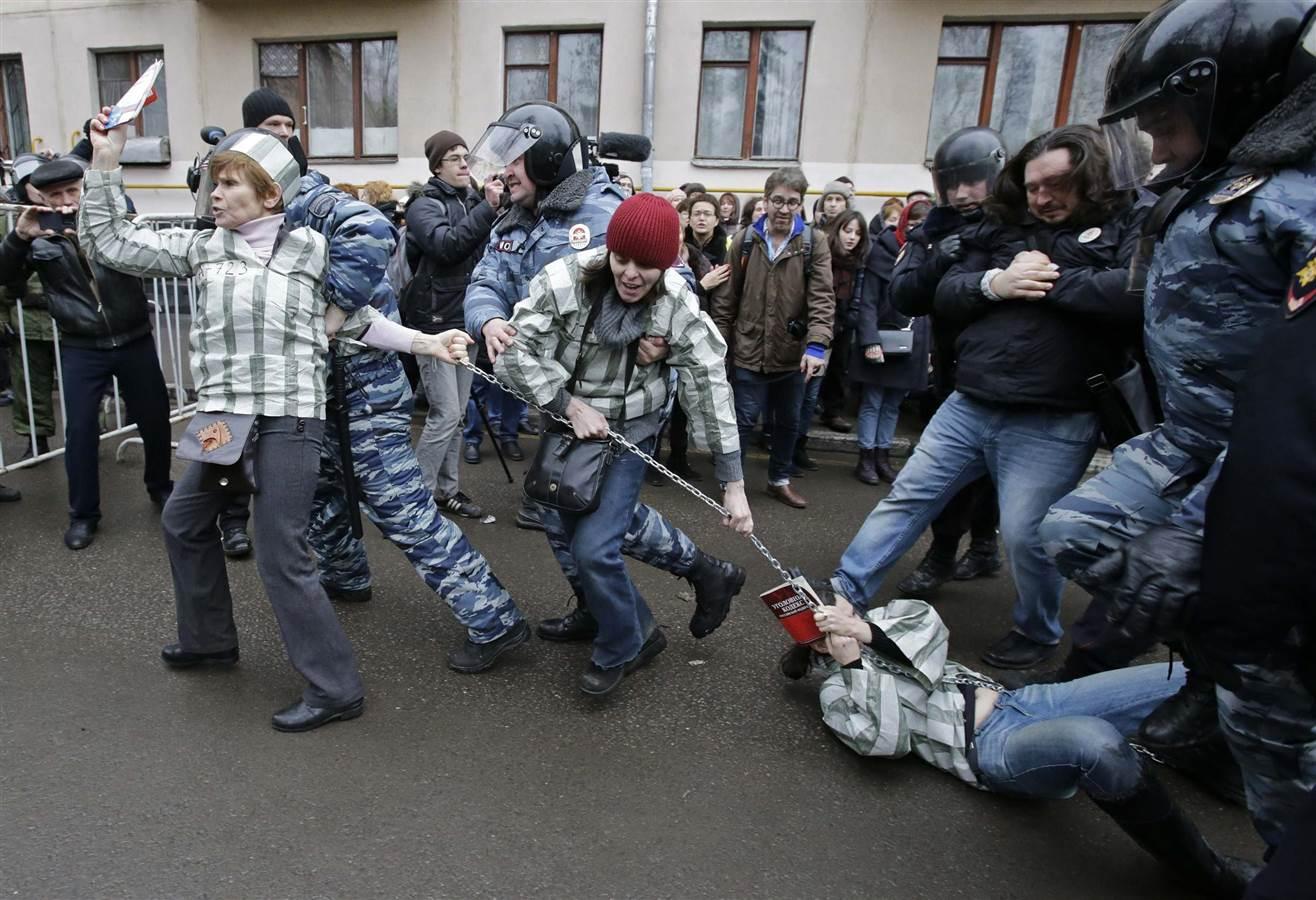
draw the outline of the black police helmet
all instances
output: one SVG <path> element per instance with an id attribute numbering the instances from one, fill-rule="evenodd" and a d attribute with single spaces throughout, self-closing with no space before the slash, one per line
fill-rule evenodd
<path id="1" fill-rule="evenodd" d="M 939 144 L 934 156 L 932 171 L 940 202 L 945 206 L 949 202 L 947 196 L 950 190 L 960 184 L 984 181 L 992 182 L 1004 166 L 1008 154 L 1000 134 L 994 130 L 986 127 L 967 127 L 954 132 Z"/>
<path id="2" fill-rule="evenodd" d="M 539 188 L 552 188 L 580 169 L 579 148 L 581 137 L 577 124 L 564 109 L 546 101 L 535 101 L 521 104 L 508 110 L 498 121 L 503 124 L 521 127 L 524 133 L 529 128 L 531 135 L 536 130 L 540 133 L 524 154 L 527 175 Z"/>

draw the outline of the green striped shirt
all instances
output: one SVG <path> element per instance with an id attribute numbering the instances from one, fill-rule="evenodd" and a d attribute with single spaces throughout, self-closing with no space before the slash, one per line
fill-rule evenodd
<path id="1" fill-rule="evenodd" d="M 89 170 L 86 177 L 79 215 L 79 240 L 84 253 L 110 268 L 145 277 L 192 277 L 197 292 L 190 334 L 190 363 L 200 411 L 312 418 L 325 418 L 327 341 L 324 320 L 326 302 L 323 288 L 328 259 L 327 239 L 309 228 L 295 228 L 285 235 L 266 264 L 239 235 L 228 229 L 156 231 L 133 223 L 128 217 L 121 171 Z"/>

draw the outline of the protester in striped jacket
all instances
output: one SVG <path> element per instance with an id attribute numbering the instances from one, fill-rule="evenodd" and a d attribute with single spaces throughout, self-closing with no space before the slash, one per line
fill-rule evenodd
<path id="1" fill-rule="evenodd" d="M 155 231 L 128 221 L 119 162 L 125 129 L 104 130 L 106 109 L 91 128 L 94 155 L 79 216 L 79 237 L 84 253 L 101 264 L 139 276 L 192 276 L 198 291 L 191 329 L 191 361 L 198 411 L 254 415 L 254 512 L 261 538 L 255 548 L 258 567 L 292 662 L 308 683 L 301 699 L 273 715 L 273 726 L 282 731 L 303 731 L 363 712 L 364 690 L 351 646 L 320 583 L 307 535 L 325 423 L 327 350 L 325 281 L 329 255 L 327 239 L 310 228 L 287 228 L 282 211 L 301 185 L 298 162 L 273 135 L 256 129 L 237 132 L 218 146 L 210 165 L 215 229 Z M 202 489 L 202 463 L 193 463 L 177 483 L 161 517 L 175 586 L 179 641 L 162 649 L 164 662 L 177 669 L 206 664 L 232 665 L 238 658 L 237 635 L 216 518 L 228 499 L 224 493 Z M 431 353 L 449 361 L 464 357 L 465 337 L 454 331 L 431 339 L 397 325 L 367 306 L 344 324 L 338 333 L 360 335 L 374 345 Z"/>
<path id="2" fill-rule="evenodd" d="M 712 450 L 717 478 L 725 484 L 724 506 L 732 514 L 723 523 L 747 535 L 753 528 L 739 461 L 739 440 L 725 368 L 726 345 L 681 275 L 674 271 L 680 242 L 679 217 L 670 205 L 650 193 L 624 200 L 609 223 L 605 246 L 554 261 L 529 283 L 529 297 L 516 306 L 510 325 L 515 329 L 515 340 L 496 360 L 494 373 L 541 406 L 570 420 L 577 438 L 600 438 L 613 429 L 651 453 L 668 397 L 669 369 L 677 372 L 681 402 L 688 412 L 693 443 Z M 586 602 L 599 626 L 591 662 L 579 683 L 586 694 L 603 695 L 615 689 L 625 675 L 649 661 L 666 647 L 666 639 L 628 575 L 620 552 L 638 500 L 646 462 L 629 452 L 615 458 L 603 479 L 597 509 L 585 514 L 559 514 L 579 570 Z M 661 364 L 635 366 L 637 343 L 645 337 L 664 339 L 670 351 Z"/>

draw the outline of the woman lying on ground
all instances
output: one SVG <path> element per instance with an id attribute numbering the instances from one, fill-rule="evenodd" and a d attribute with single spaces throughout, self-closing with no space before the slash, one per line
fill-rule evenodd
<path id="1" fill-rule="evenodd" d="M 605 246 L 552 262 L 531 282 L 528 298 L 516 306 L 512 321 L 516 342 L 496 360 L 495 374 L 541 406 L 570 420 L 577 439 L 598 439 L 613 430 L 651 453 L 667 398 L 669 369 L 676 371 L 681 404 L 688 412 L 692 442 L 712 450 L 717 477 L 725 486 L 723 504 L 731 514 L 723 523 L 746 535 L 753 529 L 750 509 L 744 493 L 737 431 L 725 366 L 725 344 L 685 280 L 674 269 L 681 240 L 677 210 L 654 194 L 638 194 L 623 202 L 609 222 Z M 591 662 L 579 682 L 584 693 L 603 696 L 616 688 L 624 676 L 648 662 L 666 647 L 666 639 L 626 571 L 620 547 L 636 506 L 645 471 L 645 461 L 629 452 L 619 452 L 604 475 L 596 509 L 583 513 L 560 512 L 558 517 L 579 567 L 586 603 L 599 624 Z M 665 339 L 669 353 L 661 364 L 636 366 L 637 344 L 642 337 Z"/>
<path id="2" fill-rule="evenodd" d="M 831 603 L 813 616 L 824 638 L 789 650 L 782 659 L 782 674 L 799 679 L 812 670 L 826 674 L 819 695 L 825 724 L 850 748 L 865 756 L 901 757 L 909 753 L 979 789 L 1038 799 L 1068 798 L 1081 789 L 1140 845 L 1196 889 L 1218 898 L 1240 898 L 1255 869 L 1244 862 L 1217 854 L 1171 798 L 1124 736 L 1135 734 L 1142 719 L 1184 684 L 1181 666 L 1168 679 L 1163 665 L 1154 664 L 1115 670 L 1059 684 L 1037 684 L 1010 692 L 948 658 L 948 630 L 934 609 L 922 600 L 896 599 L 860 618 L 847 602 L 824 589 L 823 599 Z M 880 667 L 873 658 L 895 664 L 904 674 Z M 955 679 L 971 679 L 984 684 L 967 684 Z"/>
<path id="3" fill-rule="evenodd" d="M 260 535 L 255 549 L 258 568 L 292 663 L 308 682 L 301 699 L 273 716 L 275 729 L 297 732 L 361 714 L 364 692 L 352 649 L 321 586 L 306 535 L 318 470 L 325 415 L 327 337 L 324 285 L 328 254 L 326 238 L 309 228 L 287 229 L 282 211 L 300 187 L 298 162 L 272 134 L 255 129 L 236 132 L 218 146 L 210 164 L 215 229 L 156 231 L 128 220 L 119 161 L 126 136 L 122 128 L 104 131 L 106 109 L 91 128 L 94 154 L 78 219 L 82 251 L 104 265 L 142 277 L 192 277 L 198 290 L 190 337 L 190 360 L 199 413 L 229 414 L 237 424 L 254 415 L 254 515 Z M 193 463 L 178 481 L 161 517 L 175 588 L 179 641 L 162 649 L 163 660 L 176 669 L 205 664 L 231 665 L 239 659 L 232 601 L 216 521 L 228 495 L 203 488 L 203 463 Z M 368 307 L 341 325 L 340 337 L 358 336 L 370 345 L 429 354 L 453 363 L 465 357 L 466 336 L 459 331 L 429 336 L 396 326 Z"/>

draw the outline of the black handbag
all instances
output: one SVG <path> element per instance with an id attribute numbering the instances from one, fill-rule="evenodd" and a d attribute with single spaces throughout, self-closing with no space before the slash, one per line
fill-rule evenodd
<path id="1" fill-rule="evenodd" d="M 914 337 L 912 327 L 904 329 L 879 329 L 879 339 L 884 357 L 907 355 L 912 353 Z"/>
<path id="2" fill-rule="evenodd" d="M 524 492 L 529 499 L 560 512 L 582 515 L 597 509 L 604 480 L 617 451 L 610 439 L 581 439 L 567 426 L 554 422 L 541 433 L 538 449 L 525 477 Z M 585 355 L 584 340 L 592 328 L 604 300 L 599 297 L 591 307 L 581 339 L 581 348 L 571 379 L 567 382 L 566 393 L 573 393 Z M 628 392 L 638 352 L 638 340 L 628 346 L 624 393 Z M 621 426 L 625 423 L 624 401 Z"/>
<path id="3" fill-rule="evenodd" d="M 256 494 L 258 490 L 255 473 L 255 455 L 258 433 L 255 414 L 197 413 L 189 423 L 180 438 L 176 454 L 180 459 L 202 463 L 200 490 L 206 492 L 221 492 L 237 494 Z"/>

